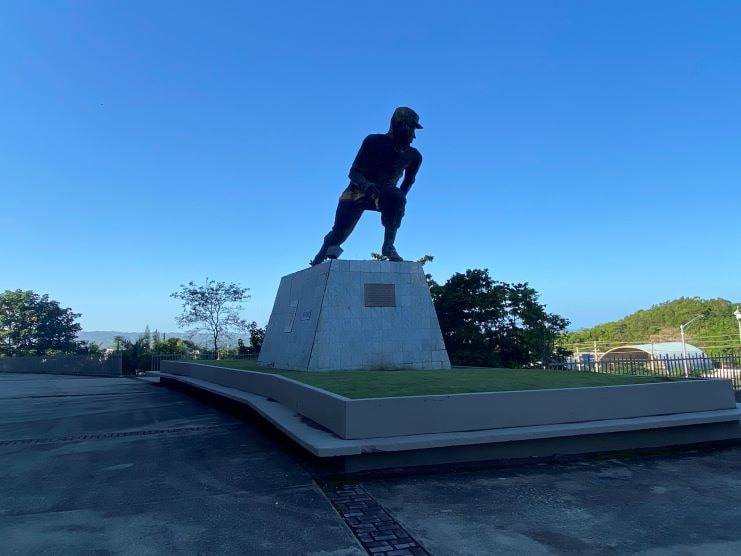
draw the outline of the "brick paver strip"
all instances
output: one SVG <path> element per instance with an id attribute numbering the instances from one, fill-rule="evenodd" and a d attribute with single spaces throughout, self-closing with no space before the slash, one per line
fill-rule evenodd
<path id="1" fill-rule="evenodd" d="M 366 551 L 373 556 L 429 556 L 428 552 L 397 522 L 386 511 L 372 496 L 359 485 L 351 484 L 338 486 L 329 484 L 322 486 L 333 506 L 351 530 Z"/>

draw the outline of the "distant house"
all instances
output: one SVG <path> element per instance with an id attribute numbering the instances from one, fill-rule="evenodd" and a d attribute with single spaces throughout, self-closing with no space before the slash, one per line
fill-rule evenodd
<path id="1" fill-rule="evenodd" d="M 599 359 L 600 364 L 635 362 L 651 362 L 658 368 L 663 368 L 669 370 L 684 368 L 684 351 L 686 347 L 688 366 L 692 369 L 699 369 L 708 370 L 713 368 L 713 360 L 699 348 L 691 344 L 687 343 L 683 346 L 682 342 L 659 342 L 657 343 L 627 345 L 616 347 L 605 352 Z"/>

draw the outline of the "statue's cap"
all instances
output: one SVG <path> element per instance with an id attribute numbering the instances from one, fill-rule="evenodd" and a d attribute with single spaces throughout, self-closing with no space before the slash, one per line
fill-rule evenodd
<path id="1" fill-rule="evenodd" d="M 406 107 L 397 107 L 392 116 L 392 121 L 404 121 L 413 124 L 416 129 L 421 129 L 424 127 L 419 124 L 419 115 L 415 111 L 410 108 Z"/>

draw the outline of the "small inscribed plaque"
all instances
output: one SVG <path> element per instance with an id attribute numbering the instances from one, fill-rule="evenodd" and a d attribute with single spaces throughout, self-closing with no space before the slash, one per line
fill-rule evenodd
<path id="1" fill-rule="evenodd" d="M 284 333 L 288 333 L 292 332 L 294 322 L 297 311 L 298 304 L 298 300 L 291 302 L 288 313 L 285 323 L 284 328 Z"/>
<path id="2" fill-rule="evenodd" d="M 366 307 L 396 307 L 395 296 L 395 284 L 373 283 L 366 283 L 364 286 L 364 303 Z"/>
<path id="3" fill-rule="evenodd" d="M 310 320 L 312 312 L 312 310 L 311 309 L 307 309 L 302 312 L 301 320 L 305 321 Z"/>

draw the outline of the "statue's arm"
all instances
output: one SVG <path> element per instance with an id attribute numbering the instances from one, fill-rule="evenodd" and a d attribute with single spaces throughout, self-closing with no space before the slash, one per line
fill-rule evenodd
<path id="1" fill-rule="evenodd" d="M 422 155 L 417 151 L 415 157 L 410 165 L 406 169 L 404 173 L 404 177 L 400 188 L 406 196 L 408 193 L 415 181 L 417 173 L 421 165 L 422 161 Z"/>
<path id="2" fill-rule="evenodd" d="M 362 191 L 367 192 L 369 188 L 377 188 L 377 185 L 367 180 L 360 170 L 353 167 L 349 173 L 349 178 L 351 182 L 359 187 Z"/>
<path id="3" fill-rule="evenodd" d="M 367 179 L 364 173 L 364 169 L 372 162 L 371 159 L 370 137 L 366 137 L 361 146 L 356 156 L 349 173 L 349 180 L 364 192 L 369 195 L 378 194 L 378 185 Z"/>

